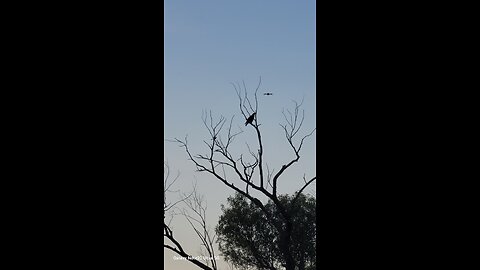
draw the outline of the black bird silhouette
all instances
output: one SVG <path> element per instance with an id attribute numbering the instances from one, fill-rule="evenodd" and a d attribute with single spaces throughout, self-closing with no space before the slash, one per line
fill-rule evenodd
<path id="1" fill-rule="evenodd" d="M 253 121 L 256 113 L 254 112 L 251 116 L 250 115 L 246 121 L 245 126 L 249 125 L 247 124 L 252 124 Z"/>
<path id="2" fill-rule="evenodd" d="M 265 95 L 273 95 L 273 93 L 269 92 L 265 93 L 263 94 Z"/>

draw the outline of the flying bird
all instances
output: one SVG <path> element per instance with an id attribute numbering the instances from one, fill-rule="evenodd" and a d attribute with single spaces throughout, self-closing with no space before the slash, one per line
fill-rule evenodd
<path id="1" fill-rule="evenodd" d="M 273 95 L 273 93 L 269 92 L 265 93 L 263 94 L 265 95 Z"/>
<path id="2" fill-rule="evenodd" d="M 245 126 L 249 125 L 247 124 L 252 124 L 253 121 L 256 113 L 254 112 L 251 116 L 250 115 L 246 121 Z"/>

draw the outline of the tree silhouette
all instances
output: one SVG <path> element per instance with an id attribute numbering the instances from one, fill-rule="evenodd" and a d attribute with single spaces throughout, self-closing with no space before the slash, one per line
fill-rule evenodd
<path id="1" fill-rule="evenodd" d="M 286 161 L 278 171 L 270 170 L 264 163 L 264 154 L 262 134 L 259 121 L 259 110 L 257 94 L 261 84 L 261 77 L 254 93 L 254 102 L 249 99 L 244 81 L 243 88 L 238 84 L 232 84 L 237 94 L 240 112 L 244 117 L 256 115 L 250 124 L 255 130 L 257 144 L 256 151 L 252 151 L 252 147 L 248 143 L 245 150 L 254 161 L 250 163 L 244 155 L 234 156 L 230 148 L 234 140 L 242 131 L 236 132 L 232 130 L 233 117 L 231 118 L 227 130 L 223 129 L 226 119 L 222 116 L 215 122 L 211 113 L 202 115 L 202 120 L 210 135 L 210 140 L 203 140 L 208 150 L 207 154 L 192 154 L 188 145 L 187 136 L 182 140 L 174 138 L 184 148 L 189 160 L 194 164 L 199 172 L 206 172 L 222 183 L 238 193 L 259 208 L 278 239 L 278 247 L 284 262 L 285 270 L 293 270 L 301 264 L 295 257 L 296 247 L 291 244 L 295 224 L 292 209 L 306 187 L 316 180 L 316 175 L 308 180 L 303 176 L 303 185 L 287 203 L 282 202 L 277 192 L 279 181 L 286 170 L 299 161 L 301 149 L 306 138 L 312 135 L 316 129 L 305 135 L 297 142 L 296 138 L 303 124 L 305 114 L 300 112 L 301 104 L 296 103 L 293 112 L 289 110 L 283 111 L 286 124 L 281 124 L 286 139 L 295 156 Z M 249 189 L 254 189 L 270 201 L 275 211 L 271 211 L 256 197 L 250 193 Z M 233 183 L 234 179 L 238 180 L 245 185 L 245 189 Z M 236 177 L 232 179 L 231 175 L 227 176 L 227 171 Z M 223 132 L 224 138 L 220 137 Z"/>
<path id="2" fill-rule="evenodd" d="M 198 193 L 194 184 L 194 189 L 189 195 L 183 194 L 182 198 L 174 202 L 169 202 L 167 199 L 167 194 L 173 192 L 172 187 L 179 177 L 179 172 L 173 180 L 171 179 L 169 163 L 164 162 L 164 207 L 163 212 L 164 220 L 163 224 L 164 238 L 164 247 L 176 253 L 202 269 L 209 270 L 217 270 L 217 266 L 213 247 L 216 235 L 211 236 L 211 233 L 208 229 L 206 221 L 206 207 L 203 202 L 203 198 Z M 196 233 L 206 251 L 212 260 L 207 260 L 206 264 L 198 260 L 186 251 L 182 245 L 174 236 L 174 232 L 170 225 L 172 219 L 175 213 L 170 213 L 170 218 L 168 222 L 166 219 L 166 215 L 174 209 L 173 208 L 180 203 L 185 203 L 186 205 L 194 214 L 190 214 L 186 209 L 181 209 L 181 214 L 185 217 Z"/>
<path id="3" fill-rule="evenodd" d="M 275 233 L 275 229 L 269 222 L 266 216 L 259 207 L 253 203 L 248 201 L 245 197 L 238 193 L 233 197 L 228 198 L 228 207 L 222 206 L 223 213 L 219 220 L 216 230 L 219 236 L 220 250 L 227 260 L 231 261 L 238 267 L 246 269 L 253 267 L 268 270 L 280 268 L 285 265 L 285 261 L 281 251 L 279 239 Z M 296 203 L 291 207 L 290 212 L 295 225 L 292 232 L 292 237 L 291 244 L 294 252 L 293 256 L 297 265 L 299 270 L 310 269 L 315 269 L 316 263 L 315 253 L 316 237 L 316 216 L 315 207 L 316 201 L 314 197 L 301 194 L 298 198 Z M 277 223 L 282 225 L 282 220 L 279 219 L 280 215 L 272 201 L 269 201 L 265 206 Z M 294 196 L 282 195 L 278 198 L 285 206 L 289 205 Z"/>

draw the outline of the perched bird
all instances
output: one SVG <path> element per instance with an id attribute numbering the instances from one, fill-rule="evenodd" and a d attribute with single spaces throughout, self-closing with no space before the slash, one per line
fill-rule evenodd
<path id="1" fill-rule="evenodd" d="M 246 121 L 245 126 L 249 125 L 247 124 L 252 124 L 253 121 L 256 113 L 254 112 L 251 116 L 250 115 Z"/>
<path id="2" fill-rule="evenodd" d="M 265 93 L 263 94 L 265 95 L 273 95 L 273 93 L 269 92 Z"/>

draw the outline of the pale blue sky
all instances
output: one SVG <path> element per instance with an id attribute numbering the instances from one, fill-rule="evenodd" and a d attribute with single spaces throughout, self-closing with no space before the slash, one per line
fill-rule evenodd
<path id="1" fill-rule="evenodd" d="M 193 0 L 166 0 L 164 7 L 164 79 L 164 139 L 183 138 L 187 133 L 193 153 L 205 153 L 203 141 L 208 136 L 201 120 L 202 109 L 211 110 L 215 116 L 223 115 L 228 118 L 235 114 L 234 128 L 244 130 L 235 143 L 238 152 L 245 151 L 245 142 L 255 146 L 254 128 L 244 126 L 245 121 L 238 108 L 238 99 L 230 83 L 244 80 L 252 95 L 259 79 L 262 75 L 262 85 L 260 89 L 258 121 L 262 124 L 265 158 L 271 168 L 277 169 L 294 156 L 286 141 L 279 123 L 283 122 L 282 108 L 292 108 L 292 100 L 301 101 L 304 97 L 305 123 L 299 135 L 305 135 L 315 127 L 316 71 L 315 1 L 249 0 L 235 1 L 224 0 L 220 1 L 214 0 L 199 1 Z M 232 191 L 208 175 L 196 172 L 192 163 L 186 160 L 185 151 L 173 143 L 165 142 L 164 158 L 169 162 L 172 170 L 182 172 L 175 188 L 187 192 L 191 190 L 192 181 L 196 179 L 199 191 L 207 197 L 209 219 L 213 230 L 220 214 L 220 206 Z M 303 172 L 309 178 L 315 176 L 316 133 L 304 143 L 304 152 L 298 165 L 279 184 L 280 191 L 290 193 L 301 186 Z M 192 255 L 200 255 L 198 242 L 181 216 L 175 218 L 172 225 L 178 237 Z M 199 269 L 191 263 L 173 260 L 174 252 L 165 251 L 165 269 Z M 264 96 L 262 92 L 273 92 L 274 96 Z M 227 269 L 222 263 L 220 269 Z"/>

